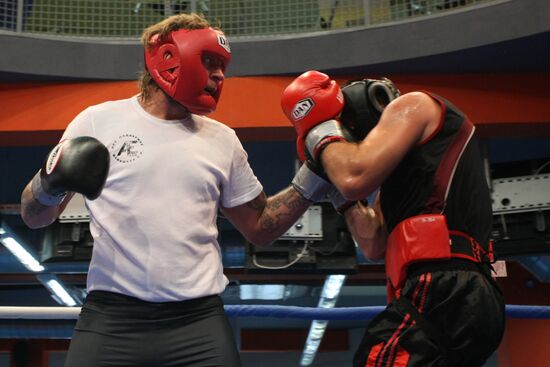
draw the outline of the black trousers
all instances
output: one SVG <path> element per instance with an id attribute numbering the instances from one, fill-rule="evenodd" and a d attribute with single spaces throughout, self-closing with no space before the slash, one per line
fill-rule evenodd
<path id="1" fill-rule="evenodd" d="M 505 323 L 505 304 L 502 294 L 487 270 L 480 265 L 466 260 L 452 260 L 445 263 L 419 265 L 411 269 L 400 298 L 391 302 L 386 309 L 371 321 L 354 358 L 354 367 L 482 367 L 486 361 L 498 347 L 503 336 Z"/>
<path id="2" fill-rule="evenodd" d="M 105 367 L 109 366 L 148 367 L 240 367 L 241 363 L 231 327 L 224 311 L 220 297 L 214 296 L 179 302 L 158 303 L 146 302 L 130 297 L 110 292 L 94 291 L 89 294 L 82 308 L 69 349 L 64 367 Z"/>

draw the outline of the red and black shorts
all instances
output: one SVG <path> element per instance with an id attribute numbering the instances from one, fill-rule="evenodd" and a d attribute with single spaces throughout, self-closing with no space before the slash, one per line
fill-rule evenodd
<path id="1" fill-rule="evenodd" d="M 444 263 L 420 264 L 411 267 L 400 298 L 391 302 L 386 309 L 371 321 L 354 357 L 354 367 L 471 367 L 482 366 L 497 348 L 503 336 L 505 321 L 505 303 L 501 293 L 485 266 L 461 259 L 454 259 Z"/>

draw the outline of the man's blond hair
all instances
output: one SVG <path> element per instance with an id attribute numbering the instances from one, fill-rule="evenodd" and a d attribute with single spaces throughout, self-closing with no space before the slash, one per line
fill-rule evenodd
<path id="1" fill-rule="evenodd" d="M 151 48 L 151 40 L 155 34 L 162 43 L 170 32 L 181 29 L 202 29 L 211 27 L 210 23 L 201 15 L 194 13 L 186 14 L 184 13 L 171 16 L 161 21 L 146 28 L 143 32 L 141 37 L 141 41 L 145 49 L 147 50 Z M 151 92 L 151 88 L 158 88 L 157 84 L 153 80 L 148 70 L 145 68 L 142 72 L 138 81 L 141 97 L 144 100 L 148 100 Z"/>

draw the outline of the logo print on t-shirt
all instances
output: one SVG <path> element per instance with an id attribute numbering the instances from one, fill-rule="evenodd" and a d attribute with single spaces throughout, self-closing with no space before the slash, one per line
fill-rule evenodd
<path id="1" fill-rule="evenodd" d="M 130 134 L 125 134 L 118 137 L 111 145 L 110 149 L 112 153 L 113 158 L 120 162 L 124 163 L 128 163 L 136 160 L 142 155 L 143 151 L 143 143 L 137 136 Z"/>

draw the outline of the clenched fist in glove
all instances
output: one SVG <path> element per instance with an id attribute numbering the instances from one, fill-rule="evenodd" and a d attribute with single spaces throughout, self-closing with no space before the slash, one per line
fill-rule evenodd
<path id="1" fill-rule="evenodd" d="M 341 112 L 344 105 L 344 99 L 340 88 L 336 82 L 330 79 L 328 75 L 317 71 L 308 71 L 299 76 L 284 90 L 281 100 L 282 109 L 297 131 L 297 152 L 301 162 L 305 161 L 308 154 L 313 160 L 317 161 L 320 153 L 329 142 L 345 140 L 345 138 L 339 122 L 335 120 Z"/>
<path id="2" fill-rule="evenodd" d="M 77 138 L 65 140 L 58 144 L 49 154 L 43 166 L 33 179 L 31 188 L 33 195 L 42 205 L 49 206 L 59 205 L 63 200 L 67 192 L 75 192 L 80 193 L 92 200 L 99 196 L 105 182 L 109 168 L 109 152 L 103 144 L 93 137 L 77 137 Z"/>

